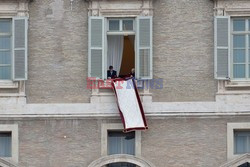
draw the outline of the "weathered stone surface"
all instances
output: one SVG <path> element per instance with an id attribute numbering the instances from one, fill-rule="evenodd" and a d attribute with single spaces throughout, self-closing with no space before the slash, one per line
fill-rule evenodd
<path id="1" fill-rule="evenodd" d="M 87 11 L 88 3 L 81 0 L 75 0 L 73 4 L 73 10 L 70 12 L 70 1 L 62 0 L 53 0 L 41 1 L 35 0 L 29 4 L 30 13 L 29 36 L 29 78 L 26 91 L 28 103 L 65 103 L 89 102 L 90 95 L 90 91 L 86 89 L 87 65 L 87 36 L 88 26 Z M 153 94 L 153 101 L 213 101 L 216 90 L 216 83 L 213 76 L 213 2 L 209 0 L 198 0 L 194 1 L 190 0 L 183 1 L 167 0 L 158 0 L 153 2 L 154 12 L 154 26 L 153 35 L 154 39 L 153 43 L 154 47 L 154 78 L 163 78 L 164 82 L 164 88 L 160 90 L 152 90 Z"/>
<path id="2" fill-rule="evenodd" d="M 153 164 L 158 167 L 199 167 L 203 166 L 210 167 L 218 167 L 227 161 L 227 122 L 246 122 L 250 119 L 249 115 L 244 117 L 228 117 L 206 118 L 168 118 L 156 119 L 148 118 L 149 129 L 142 133 L 142 156 Z M 7 124 L 18 123 L 19 127 L 19 166 L 22 167 L 80 167 L 86 167 L 93 161 L 101 157 L 101 123 L 121 122 L 119 119 L 59 119 L 49 118 L 33 119 L 23 118 L 23 119 L 8 121 L 0 121 L 0 124 L 9 123 Z"/>
<path id="3" fill-rule="evenodd" d="M 89 97 L 90 91 L 86 89 L 87 68 L 88 64 L 87 51 L 88 42 L 87 34 L 88 24 L 87 9 L 88 3 L 82 0 L 75 0 L 73 4 L 73 8 L 71 12 L 70 1 L 66 0 L 35 0 L 29 4 L 29 12 L 30 16 L 29 23 L 29 67 L 29 78 L 26 85 L 26 91 L 28 103 L 66 103 L 89 102 Z"/>
<path id="4" fill-rule="evenodd" d="M 213 74 L 214 74 L 213 51 L 213 1 L 207 0 L 183 0 L 179 1 L 173 0 L 157 0 L 153 2 L 154 11 L 153 28 L 153 47 L 154 60 L 153 64 L 154 78 L 163 78 L 164 82 L 164 88 L 159 90 L 152 90 L 153 94 L 153 101 L 214 101 L 215 93 L 217 89 Z"/>

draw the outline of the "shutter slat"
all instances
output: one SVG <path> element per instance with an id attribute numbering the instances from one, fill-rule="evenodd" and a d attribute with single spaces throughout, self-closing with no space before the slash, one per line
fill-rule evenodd
<path id="1" fill-rule="evenodd" d="M 22 80 L 27 80 L 27 55 L 28 57 L 27 48 L 27 25 L 28 27 L 27 20 L 28 20 L 27 17 L 14 17 L 13 20 L 13 71 L 13 80 L 17 80 L 15 81 Z"/>
<path id="2" fill-rule="evenodd" d="M 140 76 L 150 76 L 150 63 L 149 65 L 150 59 L 150 49 L 140 49 L 140 60 L 139 64 L 140 70 Z"/>
<path id="3" fill-rule="evenodd" d="M 215 18 L 215 38 L 215 47 L 214 45 L 215 53 L 215 59 L 214 57 L 215 63 L 215 78 L 217 79 L 224 80 L 228 80 L 230 75 L 230 34 L 229 36 L 230 30 L 230 17 L 226 16 L 218 16 L 216 17 Z"/>
<path id="4" fill-rule="evenodd" d="M 98 19 L 91 19 L 91 47 L 102 47 L 102 27 L 103 29 L 102 23 L 103 25 L 102 20 Z"/>
<path id="5" fill-rule="evenodd" d="M 139 79 L 152 79 L 152 17 L 150 16 L 145 17 L 139 16 L 137 19 L 137 32 L 136 36 L 137 40 L 137 54 L 136 58 L 137 62 L 136 69 L 136 77 Z"/>
<path id="6" fill-rule="evenodd" d="M 139 42 L 139 46 L 142 47 L 150 47 L 150 32 L 151 34 L 150 29 L 150 19 L 140 19 L 139 22 L 139 38 L 140 36 Z"/>
<path id="7" fill-rule="evenodd" d="M 89 67 L 88 76 L 91 77 L 101 78 L 104 79 L 104 67 L 103 63 L 104 59 L 104 18 L 102 17 L 89 17 L 89 60 L 89 64 L 88 62 Z"/>
<path id="8" fill-rule="evenodd" d="M 15 57 L 14 61 L 15 67 L 15 78 L 24 78 L 25 76 L 25 70 L 23 69 L 25 66 L 25 50 L 16 50 L 14 51 Z"/>
<path id="9" fill-rule="evenodd" d="M 14 42 L 15 48 L 25 48 L 25 20 L 23 19 L 19 19 L 21 20 L 15 20 L 15 27 L 14 31 L 15 37 Z"/>
<path id="10" fill-rule="evenodd" d="M 102 76 L 102 50 L 96 50 L 92 49 L 91 52 L 91 77 L 98 77 Z"/>

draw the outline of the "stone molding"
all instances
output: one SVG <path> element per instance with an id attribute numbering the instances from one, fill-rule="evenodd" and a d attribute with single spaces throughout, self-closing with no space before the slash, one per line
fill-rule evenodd
<path id="1" fill-rule="evenodd" d="M 101 134 L 101 155 L 103 156 L 107 156 L 108 154 L 108 131 L 111 130 L 118 130 L 122 131 L 124 128 L 122 124 L 120 123 L 103 123 L 101 129 L 102 129 Z M 141 131 L 135 131 L 135 155 L 137 156 L 141 156 Z"/>
<path id="2" fill-rule="evenodd" d="M 122 162 L 126 162 L 134 164 L 140 167 L 155 167 L 152 163 L 145 159 L 144 158 L 130 155 L 121 154 L 118 154 L 114 155 L 104 156 L 92 162 L 88 167 L 104 167 L 102 166 L 107 165 L 113 163 Z"/>
<path id="3" fill-rule="evenodd" d="M 29 12 L 28 5 L 29 1 L 27 0 L 16 0 L 18 1 L 13 1 L 7 2 L 9 1 L 1 2 L 0 3 L 0 17 L 3 18 L 9 18 L 15 16 L 28 16 L 28 10 Z"/>
<path id="4" fill-rule="evenodd" d="M 89 2 L 89 16 L 99 16 L 118 17 L 135 17 L 140 15 L 145 16 L 151 16 L 153 15 L 153 11 L 152 0 L 140 0 L 136 1 L 128 0 L 116 1 L 112 0 L 108 1 L 102 0 L 92 0 L 90 1 Z"/>
<path id="5" fill-rule="evenodd" d="M 250 154 L 248 153 L 246 154 L 245 154 L 234 159 L 230 161 L 225 164 L 224 164 L 219 167 L 238 167 L 238 166 L 247 162 L 249 162 L 250 164 Z"/>
<path id="6" fill-rule="evenodd" d="M 0 159 L 0 166 L 3 167 L 19 167 L 13 163 L 8 161 L 1 158 Z"/>
<path id="7" fill-rule="evenodd" d="M 180 117 L 197 116 L 201 117 L 222 116 L 237 116 L 244 115 L 242 116 L 250 115 L 250 95 L 239 96 L 231 95 L 223 95 L 214 102 L 148 102 L 143 102 L 143 104 L 146 116 L 153 117 L 162 117 L 166 116 L 171 117 Z M 66 103 L 58 104 L 26 104 L 25 100 L 18 100 L 14 98 L 11 101 L 11 98 L 0 98 L 0 118 L 13 117 L 78 117 L 115 117 L 119 116 L 119 114 L 116 103 L 78 103 L 64 104 Z"/>
<path id="8" fill-rule="evenodd" d="M 0 132 L 11 132 L 11 155 L 12 153 L 11 157 L 0 157 L 0 164 L 2 159 L 2 162 L 13 162 L 18 163 L 19 155 L 19 147 L 18 130 L 18 124 L 0 124 Z M 1 167 L 1 163 L 0 165 Z"/>
<path id="9" fill-rule="evenodd" d="M 248 122 L 239 122 L 233 123 L 235 122 L 229 122 L 231 123 L 227 123 L 227 159 L 230 160 L 237 158 L 237 157 L 241 157 L 242 154 L 235 154 L 234 151 L 234 134 L 235 130 L 250 130 L 250 123 Z"/>

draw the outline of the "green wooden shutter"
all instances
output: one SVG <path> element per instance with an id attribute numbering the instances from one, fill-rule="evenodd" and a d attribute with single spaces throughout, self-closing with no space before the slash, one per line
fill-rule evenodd
<path id="1" fill-rule="evenodd" d="M 136 20 L 136 77 L 139 79 L 152 79 L 152 70 L 153 72 L 152 65 L 152 17 L 150 16 L 138 16 Z"/>
<path id="2" fill-rule="evenodd" d="M 28 45 L 27 46 L 28 41 L 28 37 L 27 39 L 28 31 L 28 18 L 26 17 L 13 17 L 12 26 L 13 24 L 13 47 L 12 51 L 13 57 L 12 61 L 13 65 L 12 66 L 13 80 L 17 81 L 22 80 L 27 80 L 27 63 L 28 49 L 27 51 Z"/>
<path id="3" fill-rule="evenodd" d="M 104 17 L 98 17 L 90 16 L 89 19 L 89 43 L 88 54 L 88 76 L 91 77 L 100 78 L 104 79 Z"/>
<path id="4" fill-rule="evenodd" d="M 230 17 L 228 16 L 216 16 L 214 20 L 214 27 L 215 25 L 214 32 L 215 33 L 214 40 L 214 52 L 215 58 L 214 56 L 215 66 L 215 78 L 221 80 L 226 80 L 230 79 Z"/>

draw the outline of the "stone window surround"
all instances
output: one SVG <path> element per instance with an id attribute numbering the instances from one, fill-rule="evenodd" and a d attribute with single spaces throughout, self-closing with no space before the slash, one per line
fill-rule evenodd
<path id="1" fill-rule="evenodd" d="M 230 160 L 236 158 L 240 156 L 242 156 L 242 154 L 234 154 L 234 130 L 250 130 L 250 122 L 243 122 L 239 123 L 227 123 L 227 159 Z"/>
<path id="2" fill-rule="evenodd" d="M 3 88 L 9 89 L 16 88 L 14 89 L 18 88 L 19 84 L 19 82 L 17 82 L 10 80 L 0 80 L 0 88 L 4 89 Z M 14 16 L 16 16 L 16 14 L 14 13 L 5 13 L 4 15 L 4 13 L 0 11 L 0 19 L 5 18 L 6 20 L 6 18 L 10 19 Z"/>
<path id="3" fill-rule="evenodd" d="M 108 154 L 108 131 L 111 130 L 118 130 L 122 131 L 124 129 L 122 124 L 120 123 L 103 123 L 101 127 L 101 155 L 103 156 L 107 156 Z M 141 156 L 141 131 L 135 131 L 135 156 Z"/>
<path id="4" fill-rule="evenodd" d="M 243 164 L 247 162 L 250 162 L 250 154 L 245 154 L 241 156 L 240 156 L 237 158 L 227 162 L 224 164 L 219 167 L 238 167 L 238 166 Z"/>
<path id="5" fill-rule="evenodd" d="M 247 93 L 250 94 L 250 91 L 248 90 L 242 90 L 244 91 L 237 90 L 233 90 L 238 88 L 243 89 L 249 89 L 250 87 L 250 82 L 249 80 L 245 81 L 247 80 L 238 81 L 240 80 L 229 80 L 223 81 L 225 80 L 219 80 L 218 83 L 218 90 L 217 94 L 243 94 Z M 217 3 L 219 2 L 216 2 L 214 6 L 215 16 L 222 16 L 224 15 L 234 17 L 243 17 L 250 16 L 250 8 L 244 8 L 244 9 L 236 7 L 232 8 L 228 8 L 225 6 L 216 6 L 218 5 Z M 229 90 L 227 89 L 231 89 L 231 91 Z M 220 0 L 216 0 L 218 1 Z"/>
<path id="6" fill-rule="evenodd" d="M 108 18 L 134 18 L 138 16 L 153 16 L 153 0 L 141 0 L 135 1 L 132 3 L 136 4 L 132 6 L 126 3 L 126 0 L 123 0 L 119 2 L 121 8 L 117 9 L 117 8 L 109 4 L 109 2 L 104 0 L 98 1 L 100 0 L 89 0 L 88 15 L 91 16 L 102 16 Z M 92 91 L 90 101 L 92 103 L 106 103 L 115 102 L 115 101 L 112 90 L 104 93 L 101 91 L 103 90 L 101 87 L 97 89 L 92 89 Z M 152 102 L 152 95 L 149 90 L 150 89 L 142 89 L 144 90 L 139 93 L 142 95 L 141 100 L 145 102 Z M 131 3 L 131 1 L 128 2 Z"/>
<path id="7" fill-rule="evenodd" d="M 0 124 L 0 132 L 11 132 L 11 150 L 12 148 L 11 152 L 12 156 L 10 157 L 0 157 L 1 159 L 14 162 L 14 163 L 18 163 L 19 151 L 18 152 L 19 148 L 19 146 L 18 142 L 19 144 L 18 133 L 18 124 Z"/>
<path id="8" fill-rule="evenodd" d="M 16 0 L 18 1 L 8 2 L 9 1 L 4 2 L 0 2 L 0 14 L 0 18 L 11 18 L 15 16 L 28 16 L 28 3 L 32 0 Z M 18 93 L 0 93 L 0 97 L 25 97 L 25 81 L 20 81 L 4 80 L 0 80 L 0 89 L 18 89 Z M 5 4 L 3 8 L 2 9 L 1 4 L 3 4 L 5 3 L 8 3 L 8 5 Z"/>
<path id="9" fill-rule="evenodd" d="M 135 17 L 141 15 L 148 16 L 153 15 L 153 0 L 142 0 L 134 1 L 132 7 L 131 5 L 131 1 L 121 0 L 123 1 L 117 2 L 121 4 L 118 4 L 119 8 L 115 7 L 117 6 L 110 5 L 108 1 L 102 0 L 89 0 L 89 16 L 95 16 L 114 17 Z"/>
<path id="10" fill-rule="evenodd" d="M 88 167 L 102 167 L 109 164 L 119 162 L 128 162 L 137 165 L 139 167 L 156 167 L 152 163 L 142 157 L 138 157 L 130 155 L 116 154 L 117 155 L 104 156 L 92 162 Z"/>

